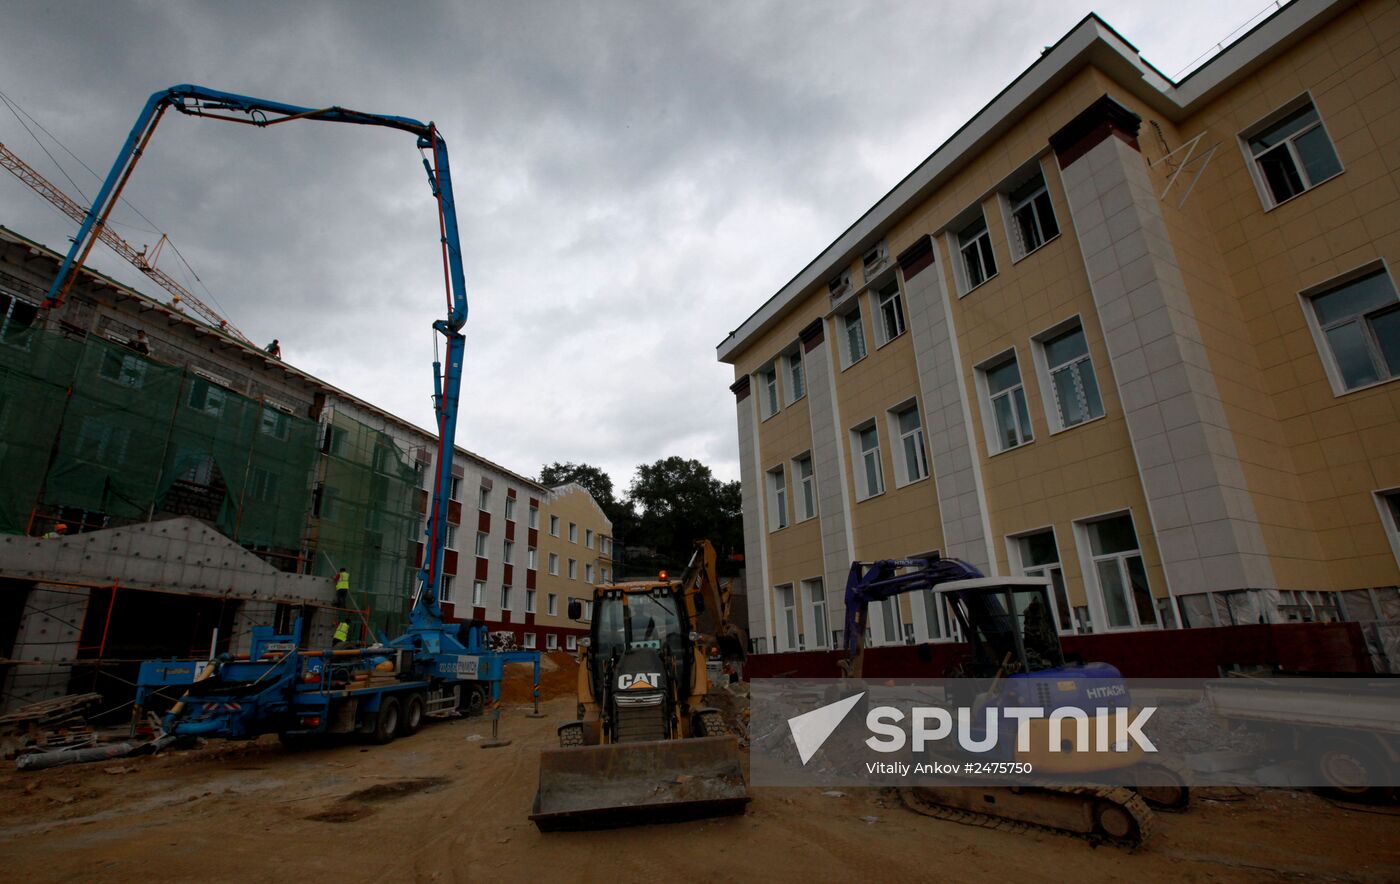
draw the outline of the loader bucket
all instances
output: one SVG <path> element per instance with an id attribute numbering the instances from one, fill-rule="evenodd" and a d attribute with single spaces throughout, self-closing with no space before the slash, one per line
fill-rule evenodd
<path id="1" fill-rule="evenodd" d="M 749 797 L 740 762 L 740 752 L 735 736 L 712 737 L 574 747 L 546 750 L 541 754 L 538 790 L 530 817 L 541 831 L 605 828 L 742 813 Z"/>

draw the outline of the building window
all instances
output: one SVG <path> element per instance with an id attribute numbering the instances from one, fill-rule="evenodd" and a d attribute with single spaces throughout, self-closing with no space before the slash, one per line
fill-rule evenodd
<path id="1" fill-rule="evenodd" d="M 878 609 L 879 613 L 870 615 L 872 620 L 878 618 L 883 628 L 883 634 L 882 643 L 886 645 L 894 645 L 903 643 L 905 630 L 902 612 L 899 605 L 899 596 L 893 596 L 882 601 L 872 602 L 870 607 Z"/>
<path id="2" fill-rule="evenodd" d="M 608 537 L 604 536 L 601 540 L 601 551 L 604 556 L 611 556 L 612 550 L 612 540 Z"/>
<path id="3" fill-rule="evenodd" d="M 997 270 L 985 216 L 979 213 L 978 218 L 958 232 L 957 237 L 963 271 L 963 289 L 964 294 L 979 286 L 997 274 Z"/>
<path id="4" fill-rule="evenodd" d="M 7 344 L 20 345 L 24 340 L 24 333 L 31 328 L 38 314 L 37 305 L 6 293 L 0 293 L 0 340 Z M 20 349 L 27 349 L 27 342 Z"/>
<path id="5" fill-rule="evenodd" d="M 507 521 L 514 521 L 514 511 L 516 502 L 515 498 L 506 497 L 504 517 Z"/>
<path id="6" fill-rule="evenodd" d="M 513 564 L 513 554 L 514 542 L 510 540 L 505 540 L 503 548 L 503 563 L 508 564 Z"/>
<path id="7" fill-rule="evenodd" d="M 840 348 L 843 361 L 843 369 L 863 360 L 867 354 L 864 327 L 858 302 L 850 310 L 838 319 L 842 332 L 840 339 Z"/>
<path id="8" fill-rule="evenodd" d="M 825 642 L 828 632 L 827 609 L 823 582 L 821 578 L 800 581 L 803 598 L 807 600 L 810 607 L 814 632 L 812 639 L 814 647 L 822 648 L 826 646 Z"/>
<path id="9" fill-rule="evenodd" d="M 501 611 L 508 611 L 512 610 L 511 606 L 512 602 L 511 593 L 512 587 L 508 585 L 504 585 L 501 589 Z"/>
<path id="10" fill-rule="evenodd" d="M 585 582 L 589 584 L 593 584 L 593 565 L 590 563 L 585 563 L 584 568 Z"/>
<path id="11" fill-rule="evenodd" d="M 583 600 L 583 620 L 591 622 L 593 613 L 593 600 Z"/>
<path id="12" fill-rule="evenodd" d="M 535 649 L 537 642 L 536 634 L 533 632 L 526 632 L 524 635 L 524 648 L 529 649 Z"/>
<path id="13" fill-rule="evenodd" d="M 1073 632 L 1073 621 L 1057 545 L 1053 529 L 1014 538 L 1022 573 L 1026 576 L 1043 578 L 1049 581 L 1052 610 L 1057 629 L 1062 632 Z"/>
<path id="14" fill-rule="evenodd" d="M 443 575 L 439 597 L 440 602 L 452 602 L 452 592 L 455 580 L 455 576 Z"/>
<path id="15" fill-rule="evenodd" d="M 484 512 L 489 511 L 490 489 L 484 486 L 482 486 L 479 491 L 479 510 Z"/>
<path id="16" fill-rule="evenodd" d="M 1309 101 L 1278 120 L 1245 137 L 1255 173 L 1264 195 L 1266 208 L 1278 205 L 1339 174 L 1342 169 L 1333 145 L 1314 105 Z"/>
<path id="17" fill-rule="evenodd" d="M 570 558 L 567 562 L 567 576 L 569 580 L 577 580 L 577 563 L 575 559 Z"/>
<path id="18" fill-rule="evenodd" d="M 1072 328 L 1054 333 L 1036 342 L 1044 358 L 1049 382 L 1048 386 L 1053 404 L 1053 418 L 1060 430 L 1103 416 L 1104 410 L 1082 326 L 1076 321 Z"/>
<path id="19" fill-rule="evenodd" d="M 484 532 L 477 532 L 474 550 L 474 555 L 478 557 L 486 557 L 487 553 L 487 549 L 488 535 Z M 450 525 L 449 531 L 453 530 Z"/>
<path id="20" fill-rule="evenodd" d="M 143 385 L 146 363 L 142 358 L 133 354 L 124 354 L 118 351 L 109 349 L 103 352 L 98 372 L 101 377 L 114 383 L 134 389 L 141 389 Z"/>
<path id="21" fill-rule="evenodd" d="M 484 603 L 485 581 L 473 581 L 472 594 L 472 606 L 481 607 Z"/>
<path id="22" fill-rule="evenodd" d="M 594 543 L 594 532 L 590 529 L 585 529 L 585 547 L 592 550 Z"/>
<path id="23" fill-rule="evenodd" d="M 557 576 L 559 573 L 559 556 L 551 552 L 548 557 L 548 573 L 553 576 Z"/>
<path id="24" fill-rule="evenodd" d="M 782 629 L 782 633 L 778 638 L 778 642 L 784 650 L 794 650 L 798 649 L 797 614 L 795 607 L 794 590 L 791 584 L 775 586 L 779 616 L 779 625 Z"/>
<path id="25" fill-rule="evenodd" d="M 1126 514 L 1086 523 L 1092 561 L 1093 574 L 1103 601 L 1109 628 L 1155 627 L 1157 623 L 1156 607 L 1149 586 L 1146 572 L 1131 516 Z"/>
<path id="26" fill-rule="evenodd" d="M 788 405 L 804 397 L 806 393 L 805 369 L 801 344 L 796 349 L 784 357 L 787 374 Z"/>
<path id="27" fill-rule="evenodd" d="M 1043 176 L 1038 173 L 1034 178 L 1011 191 L 1007 196 L 1012 224 L 1013 241 L 1019 257 L 1024 257 L 1059 235 L 1058 226 Z"/>
<path id="28" fill-rule="evenodd" d="M 863 500 L 883 493 L 885 489 L 880 453 L 878 430 L 873 421 L 853 431 L 855 447 L 859 454 L 860 462 L 856 470 L 857 500 Z"/>
<path id="29" fill-rule="evenodd" d="M 558 598 L 556 593 L 547 593 L 547 614 L 550 616 L 558 616 Z"/>
<path id="30" fill-rule="evenodd" d="M 981 368 L 981 376 L 986 386 L 988 427 L 990 441 L 989 448 L 994 453 L 1011 449 L 1031 441 L 1033 437 L 1026 399 L 1018 364 L 1014 350 Z"/>
<path id="31" fill-rule="evenodd" d="M 536 570 L 538 566 L 538 550 L 534 547 L 527 547 L 527 568 L 531 570 Z"/>
<path id="32" fill-rule="evenodd" d="M 572 634 L 565 637 L 565 645 L 567 651 L 575 651 L 577 648 L 577 636 Z"/>
<path id="33" fill-rule="evenodd" d="M 551 515 L 549 518 L 549 533 L 553 536 L 558 537 L 560 532 L 560 521 L 558 516 Z"/>
<path id="34" fill-rule="evenodd" d="M 795 496 L 795 504 L 797 511 L 797 521 L 801 522 L 812 518 L 817 515 L 816 494 L 813 462 L 810 454 L 804 454 L 793 460 L 795 474 L 797 478 L 797 492 Z"/>
<path id="35" fill-rule="evenodd" d="M 554 651 L 558 649 L 558 636 L 554 633 L 548 633 L 546 636 L 546 649 L 550 651 Z"/>
<path id="36" fill-rule="evenodd" d="M 460 501 L 461 499 L 460 495 L 462 479 L 459 477 L 453 477 L 450 482 L 450 499 L 454 501 Z"/>
<path id="37" fill-rule="evenodd" d="M 762 389 L 761 401 L 762 407 L 761 418 L 765 420 L 776 414 L 780 409 L 777 370 L 772 364 L 760 370 L 759 377 Z"/>
<path id="38" fill-rule="evenodd" d="M 878 321 L 877 327 L 880 346 L 882 346 L 905 332 L 906 325 L 901 293 L 898 280 L 894 279 L 876 293 Z"/>
<path id="39" fill-rule="evenodd" d="M 1351 390 L 1400 376 L 1400 306 L 1395 287 L 1385 270 L 1380 269 L 1308 298 L 1321 339 L 1325 342 L 1341 390 Z"/>
<path id="40" fill-rule="evenodd" d="M 225 390 L 201 378 L 194 378 L 191 384 L 188 400 L 188 404 L 191 409 L 211 417 L 218 417 L 222 415 L 225 398 Z"/>
<path id="41" fill-rule="evenodd" d="M 568 526 L 568 542 L 576 544 L 578 539 L 577 523 L 570 522 Z"/>
<path id="42" fill-rule="evenodd" d="M 768 472 L 768 495 L 770 532 L 787 527 L 786 485 L 783 467 L 780 466 Z"/>
<path id="43" fill-rule="evenodd" d="M 923 430 L 917 404 L 910 402 L 889 412 L 892 435 L 897 436 L 899 456 L 895 457 L 897 488 L 926 478 L 929 474 Z"/>
<path id="44" fill-rule="evenodd" d="M 536 591 L 532 589 L 527 588 L 525 593 L 526 601 L 526 613 L 536 613 Z"/>
<path id="45" fill-rule="evenodd" d="M 528 510 L 528 528 L 537 530 L 539 522 L 539 510 L 537 506 L 531 505 Z"/>
<path id="46" fill-rule="evenodd" d="M 606 567 L 600 567 L 600 583 L 607 585 L 610 581 L 610 570 Z"/>

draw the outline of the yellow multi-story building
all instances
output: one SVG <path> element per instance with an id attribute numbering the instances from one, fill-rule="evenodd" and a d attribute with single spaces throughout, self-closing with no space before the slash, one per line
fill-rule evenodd
<path id="1" fill-rule="evenodd" d="M 586 633 L 591 616 L 593 586 L 611 582 L 613 576 L 611 523 L 588 491 L 576 482 L 551 488 L 544 504 L 538 534 L 537 594 L 531 624 L 541 636 L 539 648 L 575 650 L 578 637 Z M 575 599 L 583 603 L 582 621 L 568 620 L 568 602 Z"/>
<path id="2" fill-rule="evenodd" d="M 735 368 L 751 631 L 758 651 L 830 647 L 841 639 L 842 595 L 850 561 L 937 553 L 962 558 L 991 574 L 1038 574 L 1052 580 L 1061 632 L 1097 632 L 1322 619 L 1399 620 L 1400 418 L 1400 305 L 1392 267 L 1400 256 L 1400 8 L 1390 0 L 1296 0 L 1178 83 L 1168 80 L 1107 24 L 1091 15 L 1074 28 L 718 345 L 718 358 Z M 946 639 L 949 623 L 931 595 L 913 595 L 885 604 L 872 621 L 874 644 Z"/>

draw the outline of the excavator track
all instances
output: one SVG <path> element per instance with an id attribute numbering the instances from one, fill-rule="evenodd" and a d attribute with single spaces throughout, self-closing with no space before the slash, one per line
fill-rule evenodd
<path id="1" fill-rule="evenodd" d="M 961 824 L 1015 833 L 1039 831 L 1077 836 L 1091 841 L 1135 849 L 1148 841 L 1156 829 L 1154 815 L 1142 798 L 1128 788 L 1107 786 L 1067 786 L 1041 782 L 1024 787 L 981 788 L 971 785 L 934 789 L 923 787 L 904 787 L 896 789 L 903 804 L 916 813 Z M 1032 811 L 1017 818 L 1017 811 Z"/>

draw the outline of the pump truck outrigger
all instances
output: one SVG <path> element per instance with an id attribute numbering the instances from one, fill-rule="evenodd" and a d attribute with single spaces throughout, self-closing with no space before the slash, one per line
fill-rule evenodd
<path id="1" fill-rule="evenodd" d="M 437 207 L 448 315 L 432 324 L 445 341 L 446 363 L 433 361 L 433 400 L 438 432 L 438 449 L 424 555 L 411 605 L 409 628 L 401 635 L 363 648 L 312 650 L 299 648 L 300 620 L 289 635 L 277 635 L 271 627 L 255 627 L 250 654 L 217 658 L 209 662 L 153 661 L 143 664 L 137 704 L 162 687 L 183 687 L 184 696 L 162 723 L 168 737 L 201 735 L 241 738 L 276 732 L 291 740 L 310 734 L 357 730 L 384 741 L 415 732 L 426 716 L 455 714 L 458 708 L 471 712 L 498 695 L 502 667 L 510 662 L 533 662 L 537 684 L 539 661 L 537 652 L 492 652 L 486 648 L 485 628 L 479 624 L 444 623 L 439 601 L 462 374 L 468 305 L 446 143 L 434 123 L 404 117 L 365 113 L 337 106 L 312 108 L 227 93 L 193 85 L 178 85 L 154 93 L 146 103 L 81 226 L 42 307 L 60 306 L 167 108 L 186 115 L 266 127 L 295 120 L 315 120 L 392 128 L 414 135 Z"/>
<path id="2" fill-rule="evenodd" d="M 706 656 L 713 650 L 729 665 L 742 664 L 748 639 L 732 621 L 730 585 L 718 582 L 715 550 L 707 540 L 700 540 L 681 579 L 618 583 L 593 588 L 591 634 L 580 643 L 577 720 L 558 727 L 560 748 L 541 753 L 539 783 L 531 818 L 541 830 L 603 827 L 740 813 L 749 800 L 737 742 L 720 710 L 703 705 L 710 689 Z M 575 599 L 569 605 L 570 619 L 581 619 L 582 605 Z M 701 629 L 712 617 L 713 632 Z"/>
<path id="3" fill-rule="evenodd" d="M 845 594 L 846 659 L 840 662 L 844 676 L 862 677 L 869 604 L 912 592 L 931 592 L 926 604 L 944 605 L 970 646 L 971 658 L 948 675 L 988 681 L 980 694 L 953 698 L 958 705 L 997 710 L 1021 704 L 1043 706 L 1047 718 L 1054 709 L 1071 706 L 1089 709 L 1097 702 L 1089 699 L 1107 687 L 1122 707 L 1131 702 L 1119 669 L 1105 662 L 1068 662 L 1063 653 L 1053 617 L 1047 580 L 1029 577 L 987 578 L 967 562 L 935 555 L 930 558 L 852 563 Z M 1129 846 L 1144 842 L 1153 828 L 1151 809 L 1183 810 L 1189 802 L 1189 789 L 1175 765 L 1147 761 L 1139 747 L 1131 751 L 1095 752 L 1079 746 L 1073 751 L 1039 752 L 1033 759 L 1016 751 L 1013 729 L 997 733 L 996 761 L 1031 761 L 1037 778 L 1023 787 L 984 788 L 974 782 L 899 789 L 905 805 L 919 813 L 976 825 L 1051 829 Z M 1078 785 L 1073 776 L 1109 781 L 1109 785 Z"/>

